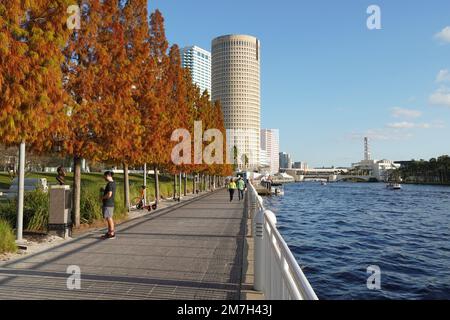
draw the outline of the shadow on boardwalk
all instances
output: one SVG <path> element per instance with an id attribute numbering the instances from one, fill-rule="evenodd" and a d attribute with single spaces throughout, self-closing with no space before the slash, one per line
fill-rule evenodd
<path id="1" fill-rule="evenodd" d="M 227 299 L 236 300 L 240 298 L 243 258 L 243 250 L 246 222 L 243 212 L 243 203 L 236 201 L 230 205 L 225 191 L 222 190 L 153 216 L 147 216 L 126 223 L 117 228 L 117 238 L 113 240 L 99 240 L 100 233 L 91 233 L 43 252 L 0 265 L 0 299 L 185 299 L 189 300 L 206 299 Z M 74 265 L 79 266 L 81 270 L 81 290 L 67 290 L 67 267 Z"/>

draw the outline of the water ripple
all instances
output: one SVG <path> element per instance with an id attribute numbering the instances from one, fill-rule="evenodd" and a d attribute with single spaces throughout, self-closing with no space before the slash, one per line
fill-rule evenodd
<path id="1" fill-rule="evenodd" d="M 279 228 L 320 299 L 450 299 L 450 188 L 437 186 L 420 186 L 406 185 L 401 192 L 393 192 L 386 189 L 383 184 L 362 184 L 338 183 L 325 186 L 315 183 L 286 185 L 285 197 L 265 198 L 266 206 L 276 212 Z M 369 265 L 378 265 L 381 270 L 381 290 L 370 291 L 366 286 L 368 275 L 366 270 Z"/>

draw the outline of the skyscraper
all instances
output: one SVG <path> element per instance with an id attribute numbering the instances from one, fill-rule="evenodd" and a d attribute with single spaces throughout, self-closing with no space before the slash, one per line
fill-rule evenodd
<path id="1" fill-rule="evenodd" d="M 190 46 L 184 48 L 180 50 L 181 54 L 182 66 L 190 70 L 192 76 L 193 82 L 199 86 L 202 94 L 206 89 L 211 96 L 211 53 L 199 47 L 195 46 Z"/>
<path id="2" fill-rule="evenodd" d="M 238 151 L 238 164 L 240 169 L 257 169 L 259 165 L 260 139 L 260 43 L 258 39 L 252 36 L 244 35 L 225 35 L 212 40 L 212 101 L 220 100 L 222 106 L 227 134 L 228 155 L 229 159 L 233 159 L 233 148 Z M 244 159 L 248 159 L 248 165 L 246 165 Z"/>
<path id="3" fill-rule="evenodd" d="M 292 159 L 290 154 L 284 152 L 280 152 L 282 153 L 279 153 L 279 159 L 280 169 L 292 169 Z"/>
<path id="4" fill-rule="evenodd" d="M 261 129 L 261 149 L 266 151 L 268 157 L 270 170 L 270 174 L 275 174 L 279 172 L 280 165 L 279 162 L 279 129 Z"/>

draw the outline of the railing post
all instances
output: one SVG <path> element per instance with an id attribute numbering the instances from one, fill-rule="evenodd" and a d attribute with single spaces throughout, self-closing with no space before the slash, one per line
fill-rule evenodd
<path id="1" fill-rule="evenodd" d="M 255 214 L 257 209 L 257 195 L 253 190 L 249 195 L 250 204 L 249 213 L 249 217 L 250 219 L 254 219 L 255 218 Z"/>
<path id="2" fill-rule="evenodd" d="M 264 249 L 264 212 L 262 208 L 255 214 L 254 220 L 254 256 L 254 289 L 261 292 L 264 291 L 264 275 L 265 277 L 264 268 L 265 264 Z"/>
<path id="3" fill-rule="evenodd" d="M 276 229 L 273 230 L 271 226 L 270 230 L 270 234 L 263 234 L 268 237 L 265 240 L 267 243 L 266 251 L 264 252 L 265 256 L 265 259 L 269 261 L 270 265 L 266 271 L 266 283 L 265 292 L 268 296 L 270 300 L 280 299 L 277 290 L 277 280 L 283 275 L 276 274 L 277 266 L 277 258 L 275 250 L 275 242 L 274 233 Z M 277 220 L 275 215 L 272 211 L 268 210 L 264 210 L 264 218 L 272 227 L 276 228 Z"/>

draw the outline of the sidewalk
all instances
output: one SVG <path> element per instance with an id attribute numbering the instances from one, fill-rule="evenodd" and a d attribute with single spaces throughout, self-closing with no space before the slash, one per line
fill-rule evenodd
<path id="1" fill-rule="evenodd" d="M 189 299 L 239 299 L 241 295 L 241 288 L 246 220 L 243 213 L 243 202 L 236 201 L 230 205 L 225 189 L 214 193 L 199 197 L 189 202 L 129 221 L 118 227 L 116 240 L 99 240 L 101 232 L 92 232 L 48 250 L 13 261 L 0 264 L 0 299 Z M 74 265 L 81 268 L 81 290 L 67 290 L 67 268 Z"/>

